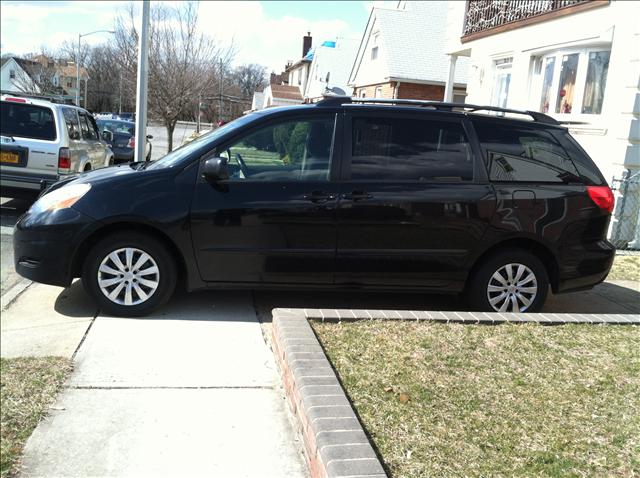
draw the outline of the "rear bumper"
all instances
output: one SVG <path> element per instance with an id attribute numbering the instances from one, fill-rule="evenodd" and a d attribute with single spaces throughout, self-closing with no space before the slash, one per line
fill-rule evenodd
<path id="1" fill-rule="evenodd" d="M 58 175 L 50 175 L 16 172 L 7 172 L 3 171 L 0 177 L 0 187 L 9 189 L 9 188 L 33 191 L 36 192 L 42 190 L 58 181 L 59 177 Z"/>
<path id="2" fill-rule="evenodd" d="M 615 256 L 615 247 L 606 240 L 603 240 L 583 246 L 578 250 L 573 250 L 567 255 L 571 258 L 565 260 L 560 264 L 559 273 L 559 279 L 554 293 L 574 292 L 573 291 L 589 289 L 605 280 L 612 266 Z"/>
<path id="3" fill-rule="evenodd" d="M 41 283 L 65 287 L 69 285 L 73 279 L 72 272 L 72 263 L 75 251 L 81 240 L 96 221 L 72 208 L 52 212 L 44 213 L 35 218 L 29 213 L 22 216 L 14 228 L 13 241 L 15 270 L 23 277 Z M 57 217 L 51 219 L 52 214 Z"/>

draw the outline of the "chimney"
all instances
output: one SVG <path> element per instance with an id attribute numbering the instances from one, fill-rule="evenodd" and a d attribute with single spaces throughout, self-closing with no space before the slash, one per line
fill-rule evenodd
<path id="1" fill-rule="evenodd" d="M 310 36 L 310 32 L 308 32 L 306 36 L 303 37 L 303 46 L 302 57 L 304 58 L 308 52 L 311 48 L 312 44 L 312 37 Z"/>

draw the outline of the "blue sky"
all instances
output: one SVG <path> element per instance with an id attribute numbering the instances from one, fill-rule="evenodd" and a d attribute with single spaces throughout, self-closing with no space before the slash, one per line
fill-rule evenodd
<path id="1" fill-rule="evenodd" d="M 281 69 L 288 60 L 297 60 L 301 54 L 302 36 L 310 30 L 315 44 L 338 37 L 361 38 L 372 2 L 358 1 L 347 1 L 267 2 L 200 2 L 200 28 L 223 45 L 233 44 L 237 50 L 236 63 L 260 63 L 275 71 Z M 53 50 L 65 41 L 76 42 L 78 33 L 85 33 L 95 30 L 112 28 L 114 16 L 123 9 L 127 2 L 105 1 L 84 2 L 2 1 L 0 5 L 0 42 L 2 53 L 23 54 L 40 51 L 43 46 Z M 97 34 L 81 40 L 93 44 L 105 41 L 109 34 Z"/>

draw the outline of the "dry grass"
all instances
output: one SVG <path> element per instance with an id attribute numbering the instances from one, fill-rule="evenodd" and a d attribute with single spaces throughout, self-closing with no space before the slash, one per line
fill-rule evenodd
<path id="1" fill-rule="evenodd" d="M 363 321 L 352 323 L 312 323 L 360 416 L 393 477 L 456 476 L 602 476 L 640 476 L 640 327 L 574 325 L 558 326 L 514 325 L 489 326 L 383 321 Z"/>
<path id="2" fill-rule="evenodd" d="M 640 255 L 617 255 L 611 270 L 607 278 L 613 280 L 627 280 L 640 281 Z"/>
<path id="3" fill-rule="evenodd" d="M 53 403 L 58 390 L 70 371 L 70 361 L 64 358 L 52 357 L 43 358 L 28 358 L 0 359 L 0 476 L 4 478 L 14 471 L 22 452 L 22 448 L 48 407 Z"/>

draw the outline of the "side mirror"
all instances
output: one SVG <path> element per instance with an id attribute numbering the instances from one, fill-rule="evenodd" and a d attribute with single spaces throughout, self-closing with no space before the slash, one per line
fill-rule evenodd
<path id="1" fill-rule="evenodd" d="M 148 135 L 145 137 L 149 140 L 153 139 L 153 135 Z"/>
<path id="2" fill-rule="evenodd" d="M 107 142 L 113 142 L 113 134 L 111 131 L 105 130 L 104 130 L 101 135 L 103 140 Z"/>
<path id="3" fill-rule="evenodd" d="M 227 159 L 220 157 L 213 157 L 205 161 L 202 172 L 202 176 L 208 181 L 212 182 L 225 180 L 230 178 L 229 177 Z"/>

